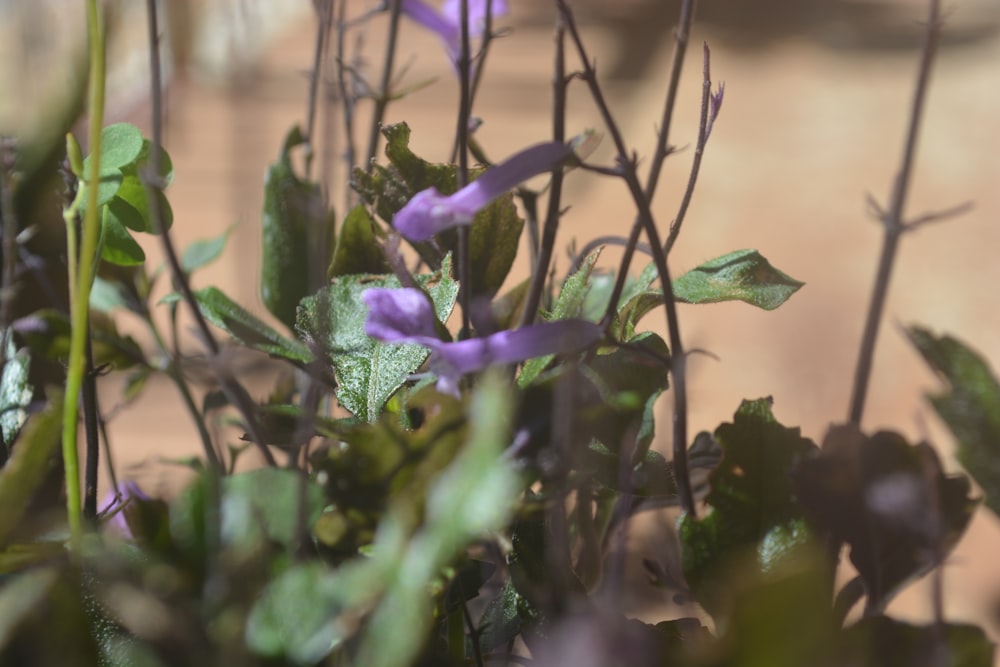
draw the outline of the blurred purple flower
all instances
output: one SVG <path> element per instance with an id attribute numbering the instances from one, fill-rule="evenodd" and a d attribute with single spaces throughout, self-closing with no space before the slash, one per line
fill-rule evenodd
<path id="1" fill-rule="evenodd" d="M 443 42 L 453 65 L 457 63 L 461 53 L 460 0 L 446 0 L 439 11 L 421 0 L 402 0 L 401 11 L 415 21 L 438 35 Z M 468 0 L 470 37 L 475 38 L 481 37 L 485 28 L 488 0 Z M 497 17 L 508 14 L 507 0 L 492 0 L 492 16 Z"/>
<path id="2" fill-rule="evenodd" d="M 430 301 L 420 290 L 412 288 L 386 289 L 381 287 L 365 290 L 363 298 L 369 310 L 364 329 L 369 336 L 386 343 L 423 345 L 431 350 L 429 365 L 431 371 L 438 375 L 438 391 L 458 395 L 458 382 L 463 375 L 482 370 L 492 365 L 519 362 L 543 355 L 575 352 L 594 344 L 601 338 L 601 328 L 596 324 L 585 320 L 569 319 L 538 324 L 511 331 L 503 331 L 484 337 L 452 342 L 443 341 L 435 335 L 437 320 Z"/>
<path id="3" fill-rule="evenodd" d="M 128 524 L 125 513 L 128 504 L 134 501 L 151 501 L 150 497 L 143 492 L 134 481 L 129 480 L 119 489 L 118 493 L 111 491 L 106 498 L 104 507 L 99 511 L 100 515 L 106 515 L 113 513 L 106 519 L 106 525 L 115 533 L 127 539 L 134 539 L 134 536 Z"/>
<path id="4" fill-rule="evenodd" d="M 396 213 L 393 223 L 395 228 L 410 241 L 425 241 L 437 234 L 453 227 L 470 224 L 478 211 L 523 181 L 555 168 L 574 152 L 570 145 L 558 142 L 549 142 L 534 145 L 516 154 L 504 162 L 489 169 L 475 180 L 451 195 L 443 195 L 433 186 L 414 195 L 408 203 Z"/>

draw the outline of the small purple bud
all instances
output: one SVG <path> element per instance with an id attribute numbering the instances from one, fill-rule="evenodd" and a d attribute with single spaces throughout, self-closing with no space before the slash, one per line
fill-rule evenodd
<path id="1" fill-rule="evenodd" d="M 706 142 L 710 135 L 716 119 L 721 109 L 723 101 L 725 86 L 724 82 L 720 82 L 716 92 L 710 95 L 709 104 L 709 111 L 705 137 Z"/>

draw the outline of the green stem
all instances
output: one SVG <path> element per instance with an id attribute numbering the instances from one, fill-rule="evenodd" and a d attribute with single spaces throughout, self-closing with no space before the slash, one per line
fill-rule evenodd
<path id="1" fill-rule="evenodd" d="M 89 321 L 89 298 L 93 277 L 100 227 L 98 199 L 100 180 L 100 156 L 105 97 L 105 42 L 97 0 L 86 0 L 90 66 L 89 97 L 89 132 L 90 172 L 86 175 L 88 182 L 86 205 L 77 270 L 69 276 L 73 297 L 70 305 L 72 329 L 63 412 L 63 447 L 67 500 L 67 513 L 73 551 L 79 546 L 82 530 L 82 512 L 77 435 L 78 404 L 85 368 L 85 346 Z"/>

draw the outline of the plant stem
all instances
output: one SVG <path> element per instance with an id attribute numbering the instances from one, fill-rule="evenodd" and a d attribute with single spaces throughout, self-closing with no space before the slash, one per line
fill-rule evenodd
<path id="1" fill-rule="evenodd" d="M 369 138 L 367 157 L 364 167 L 366 171 L 370 171 L 378 148 L 380 132 L 386 109 L 392 97 L 389 91 L 391 86 L 401 10 L 401 0 L 391 0 L 390 7 L 390 23 L 386 43 L 385 60 L 378 96 L 375 100 Z"/>
<path id="2" fill-rule="evenodd" d="M 86 341 L 86 369 L 82 389 L 82 396 L 85 442 L 85 453 L 83 516 L 87 521 L 95 521 L 97 516 L 97 490 L 100 452 L 99 425 L 100 418 L 97 393 L 96 373 L 91 332 L 88 330 Z"/>
<path id="3" fill-rule="evenodd" d="M 931 71 L 940 36 L 941 24 L 939 0 L 930 0 L 926 34 L 910 111 L 910 116 L 899 170 L 893 184 L 890 206 L 882 219 L 884 230 L 883 243 L 874 285 L 859 350 L 859 354 L 854 376 L 848 419 L 850 423 L 860 425 L 862 419 L 872 368 L 875 347 L 900 238 L 907 229 L 904 219 L 904 207 L 911 181 L 919 128 L 925 105 Z"/>
<path id="4" fill-rule="evenodd" d="M 457 65 L 460 79 L 459 108 L 456 132 L 456 139 L 458 154 L 457 188 L 461 190 L 468 182 L 468 138 L 469 120 L 471 113 L 471 94 L 470 83 L 471 61 L 468 0 L 460 0 L 460 19 L 461 51 Z M 471 334 L 470 321 L 471 287 L 470 244 L 470 231 L 465 225 L 458 228 L 458 269 L 460 288 L 460 298 L 462 309 L 462 330 L 465 336 Z"/>
<path id="5" fill-rule="evenodd" d="M 312 166 L 315 149 L 315 128 L 319 85 L 322 74 L 322 69 L 331 19 L 333 0 L 321 0 L 316 5 L 317 19 L 317 32 L 314 51 L 307 106 L 305 178 L 311 181 Z"/>
<path id="6" fill-rule="evenodd" d="M 220 349 L 198 305 L 179 260 L 169 232 L 164 223 L 164 213 L 161 207 L 161 198 L 153 195 L 163 187 L 160 181 L 160 155 L 162 136 L 162 82 L 159 49 L 159 35 L 155 0 L 147 0 L 148 32 L 150 51 L 152 109 L 152 138 L 147 171 L 142 175 L 150 206 L 150 213 L 155 231 L 160 238 L 165 257 L 174 283 L 190 310 L 203 340 L 213 359 L 218 358 Z M 218 379 L 227 398 L 240 414 L 249 435 L 266 463 L 273 468 L 278 464 L 263 440 L 256 415 L 256 407 L 246 390 L 235 378 L 224 372 L 218 372 Z M 221 463 L 208 458 L 216 471 L 222 471 Z"/>
<path id="7" fill-rule="evenodd" d="M 561 167 L 552 171 L 547 210 L 538 256 L 535 262 L 527 299 L 520 323 L 523 327 L 532 324 L 536 318 L 555 246 L 561 211 L 561 193 L 564 173 Z M 553 141 L 565 142 L 565 125 L 567 80 L 565 70 L 565 24 L 561 15 L 557 15 L 554 38 L 555 46 L 553 77 L 553 112 L 552 116 L 553 134 Z"/>
<path id="8" fill-rule="evenodd" d="M 344 161 L 347 167 L 347 180 L 353 179 L 353 171 L 355 167 L 356 153 L 354 134 L 354 115 L 356 104 L 355 96 L 350 91 L 347 84 L 345 61 L 345 49 L 346 27 L 345 19 L 347 0 L 340 0 L 338 7 L 337 22 L 337 41 L 336 52 L 337 74 L 337 83 L 342 105 L 344 132 Z M 345 193 L 345 206 L 347 211 L 353 206 L 356 194 L 352 188 L 348 186 Z"/>
<path id="9" fill-rule="evenodd" d="M 106 63 L 104 31 L 97 0 L 86 0 L 86 14 L 90 62 L 89 85 L 89 149 L 91 157 L 86 204 L 76 270 L 69 275 L 71 290 L 71 337 L 63 411 L 63 433 L 62 442 L 67 500 L 67 517 L 69 525 L 71 550 L 77 551 L 82 535 L 82 515 L 77 436 L 78 402 L 86 368 L 86 343 L 89 325 L 89 299 L 95 266 L 100 227 L 98 200 L 100 180 L 101 135 L 104 115 Z"/>
<path id="10" fill-rule="evenodd" d="M 639 182 L 634 159 L 630 157 L 622 136 L 604 97 L 589 57 L 578 31 L 566 0 L 557 0 L 559 8 L 578 53 L 583 67 L 583 78 L 588 86 L 618 153 L 618 159 L 622 177 L 628 187 L 638 211 L 639 219 L 647 235 L 662 286 L 669 342 L 674 403 L 673 426 L 673 461 L 679 496 L 683 510 L 695 518 L 696 512 L 687 464 L 687 408 L 686 385 L 686 359 L 680 335 L 676 304 L 666 258 L 651 209 L 650 202 Z"/>

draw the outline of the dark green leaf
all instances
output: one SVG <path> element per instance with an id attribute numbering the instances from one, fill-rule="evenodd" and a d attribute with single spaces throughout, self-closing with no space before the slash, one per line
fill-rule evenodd
<path id="1" fill-rule="evenodd" d="M 218 236 L 213 238 L 194 241 L 184 250 L 181 259 L 182 269 L 189 274 L 215 261 L 222 253 L 233 227 L 229 227 Z"/>
<path id="2" fill-rule="evenodd" d="M 147 189 L 138 174 L 126 174 L 110 205 L 117 205 L 120 211 L 126 207 L 132 209 L 130 214 L 121 216 L 122 222 L 133 231 L 150 233 L 152 234 L 158 231 L 155 224 Z M 162 191 L 156 189 L 153 194 L 159 202 L 158 213 L 164 217 L 161 221 L 165 229 L 170 229 L 173 221 L 172 210 Z"/>
<path id="3" fill-rule="evenodd" d="M 363 306 L 362 295 L 366 289 L 380 287 L 391 288 L 400 286 L 398 279 L 391 275 L 343 276 L 335 279 L 332 285 L 303 300 L 296 328 L 305 338 L 316 341 L 332 360 L 339 383 L 337 397 L 341 404 L 354 415 L 366 421 L 376 421 L 387 400 L 425 360 L 429 354 L 427 349 L 418 345 L 398 345 L 381 343 L 369 337 L 363 329 L 368 310 Z M 441 269 L 435 273 L 417 276 L 418 284 L 430 295 L 438 319 L 445 322 L 454 306 L 458 292 L 458 285 L 451 277 L 451 260 L 447 257 Z"/>
<path id="4" fill-rule="evenodd" d="M 499 595 L 492 600 L 485 608 L 478 624 L 479 634 L 480 650 L 486 654 L 516 639 L 522 628 L 522 622 L 520 608 L 524 603 L 516 588 L 508 581 L 501 590 Z"/>
<path id="5" fill-rule="evenodd" d="M 304 140 L 297 125 L 288 134 L 277 162 L 271 165 L 266 176 L 262 223 L 262 242 L 261 293 L 263 302 L 270 312 L 290 329 L 294 327 L 298 303 L 310 293 L 316 284 L 322 284 L 315 277 L 324 275 L 330 260 L 328 231 L 327 226 L 332 223 L 332 217 L 326 210 L 322 194 L 318 184 L 300 179 L 294 171 L 290 151 Z"/>
<path id="6" fill-rule="evenodd" d="M 376 226 L 366 207 L 358 204 L 348 214 L 340 228 L 333 260 L 329 272 L 329 277 L 369 274 L 386 274 L 391 272 L 380 243 L 380 238 L 385 236 Z"/>
<path id="7" fill-rule="evenodd" d="M 126 228 L 124 221 L 135 214 L 135 210 L 115 197 L 108 205 L 103 216 L 101 253 L 102 259 L 120 266 L 134 266 L 143 264 L 145 260 L 145 255 L 143 250 L 134 240 Z"/>
<path id="8" fill-rule="evenodd" d="M 811 440 L 802 437 L 798 428 L 787 428 L 776 421 L 771 411 L 771 398 L 742 402 L 731 423 L 722 424 L 715 430 L 715 438 L 723 449 L 723 460 L 709 476 L 710 491 L 705 501 L 713 508 L 710 514 L 696 521 L 686 514 L 682 519 L 681 532 L 685 576 L 699 602 L 712 614 L 725 613 L 730 604 L 732 592 L 727 589 L 732 582 L 728 577 L 735 561 L 755 552 L 759 567 L 768 566 L 768 562 L 796 545 L 808 542 L 809 536 L 802 523 L 802 512 L 795 500 L 791 475 L 796 466 L 816 453 L 817 447 Z"/>
<path id="9" fill-rule="evenodd" d="M 235 339 L 249 347 L 275 357 L 285 359 L 298 364 L 308 363 L 313 360 L 313 356 L 306 346 L 296 340 L 287 338 L 231 300 L 217 288 L 209 287 L 195 292 L 194 296 L 202 312 L 208 321 L 227 332 Z"/>
<path id="10" fill-rule="evenodd" d="M 767 310 L 775 309 L 782 304 L 804 284 L 790 277 L 771 266 L 767 260 L 755 250 L 738 250 L 722 256 L 705 263 L 674 280 L 673 285 L 675 297 L 678 301 L 697 304 L 739 300 Z"/>
<path id="11" fill-rule="evenodd" d="M 1000 516 L 1000 383 L 986 361 L 981 356 L 958 340 L 949 336 L 938 337 L 919 327 L 911 327 L 908 331 L 909 337 L 926 361 L 947 384 L 947 391 L 929 395 L 930 402 L 958 441 L 957 458 L 985 493 L 985 505 Z"/>

